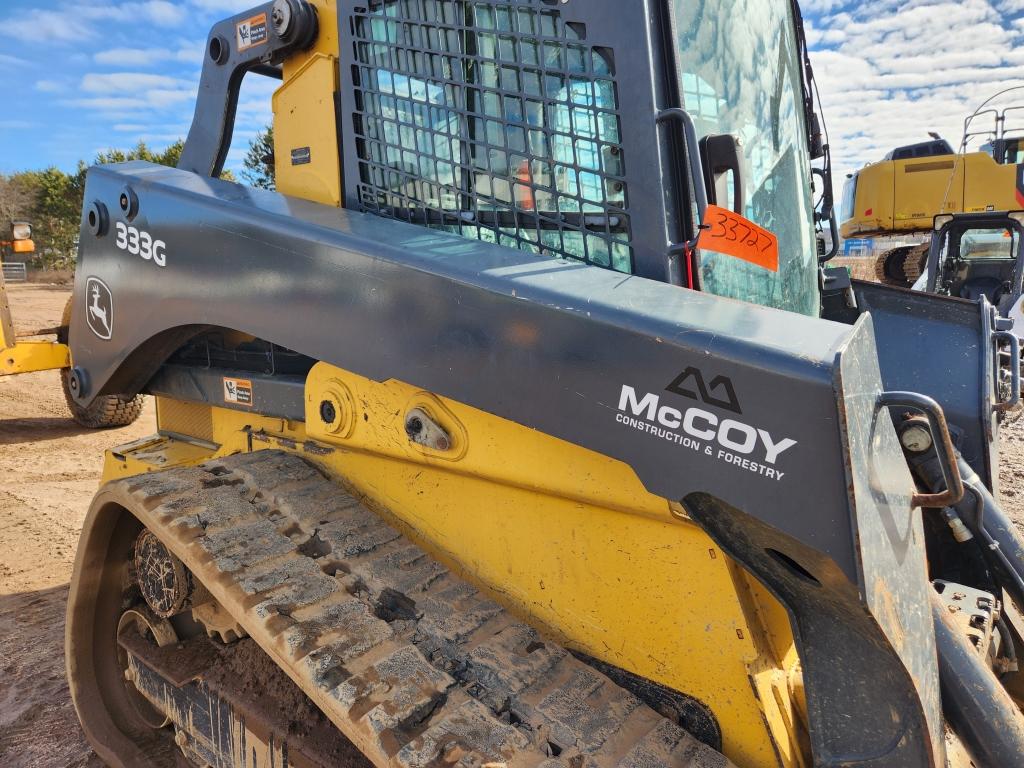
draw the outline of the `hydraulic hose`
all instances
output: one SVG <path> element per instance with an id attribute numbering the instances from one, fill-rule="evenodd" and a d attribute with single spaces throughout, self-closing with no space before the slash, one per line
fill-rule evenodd
<path id="1" fill-rule="evenodd" d="M 965 491 L 962 500 L 953 506 L 959 516 L 982 544 L 982 548 L 990 567 L 996 574 L 1002 587 L 1011 595 L 1020 610 L 1024 610 L 1024 540 L 978 476 L 962 457 L 957 454 L 957 460 Z M 933 454 L 912 461 L 915 470 L 931 489 L 942 489 L 943 480 L 939 463 Z"/>
<path id="2" fill-rule="evenodd" d="M 1024 717 L 987 662 L 952 619 L 947 608 L 937 593 L 931 595 L 944 715 L 981 766 L 996 768 L 1024 768 Z M 951 506 L 979 541 L 988 566 L 1014 602 L 1024 610 L 1024 541 L 971 466 L 956 451 L 956 458 L 965 491 L 961 500 Z M 941 463 L 933 447 L 922 455 L 907 455 L 911 465 L 920 480 L 935 493 L 945 488 Z M 1009 643 L 1002 653 L 1012 662 L 1017 656 L 1010 637 L 1003 636 Z M 1006 630 L 1005 625 L 996 627 L 1001 634 Z"/>
<path id="3" fill-rule="evenodd" d="M 948 610 L 936 593 L 931 595 L 939 664 L 940 683 L 944 713 L 950 724 L 982 766 L 990 768 L 1021 768 L 1024 764 L 1024 717 L 975 648 L 951 619 Z"/>

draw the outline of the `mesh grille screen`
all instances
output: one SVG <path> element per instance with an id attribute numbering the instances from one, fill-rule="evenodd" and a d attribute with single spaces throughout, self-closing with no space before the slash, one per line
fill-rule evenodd
<path id="1" fill-rule="evenodd" d="M 358 203 L 364 210 L 525 250 L 576 259 L 626 272 L 632 271 L 632 253 L 613 55 L 609 49 L 588 45 L 584 25 L 566 22 L 544 1 L 468 2 L 461 0 L 388 0 L 353 9 L 350 20 L 354 46 L 355 130 L 359 163 Z"/>

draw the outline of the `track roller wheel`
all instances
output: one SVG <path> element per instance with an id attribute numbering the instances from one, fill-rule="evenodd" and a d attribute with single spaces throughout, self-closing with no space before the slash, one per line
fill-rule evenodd
<path id="1" fill-rule="evenodd" d="M 84 407 L 75 400 L 70 388 L 70 368 L 61 369 L 61 381 L 66 403 L 75 422 L 84 427 L 92 429 L 112 428 L 126 426 L 136 421 L 141 413 L 144 402 L 143 395 L 128 396 L 122 395 L 103 395 L 96 398 L 88 407 Z M 68 332 L 72 310 L 72 298 L 65 305 L 58 334 L 58 342 L 68 344 Z"/>
<path id="2" fill-rule="evenodd" d="M 907 287 L 904 263 L 908 253 L 911 249 L 907 247 L 900 247 L 883 252 L 877 257 L 875 263 L 875 272 L 876 280 L 882 284 L 897 287 Z"/>
<path id="3" fill-rule="evenodd" d="M 171 722 L 164 714 L 159 712 L 140 694 L 134 684 L 135 670 L 129 661 L 129 655 L 123 644 L 136 637 L 162 648 L 177 643 L 178 639 L 170 623 L 153 615 L 140 605 L 123 613 L 117 625 L 117 652 L 119 664 L 123 674 L 128 698 L 135 707 L 138 718 L 153 729 L 165 728 Z"/>

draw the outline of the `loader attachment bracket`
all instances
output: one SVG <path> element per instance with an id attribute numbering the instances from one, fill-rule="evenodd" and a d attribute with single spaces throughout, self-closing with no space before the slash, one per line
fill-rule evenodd
<path id="1" fill-rule="evenodd" d="M 218 177 L 221 173 L 231 141 L 241 83 L 247 72 L 254 71 L 280 79 L 280 70 L 276 67 L 287 54 L 308 47 L 317 38 L 318 26 L 315 10 L 306 0 L 275 0 L 255 7 L 215 24 L 208 36 L 194 117 L 177 167 L 206 176 Z"/>

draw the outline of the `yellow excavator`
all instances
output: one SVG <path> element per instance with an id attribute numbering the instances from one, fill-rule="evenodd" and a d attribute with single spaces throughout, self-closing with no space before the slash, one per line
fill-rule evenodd
<path id="1" fill-rule="evenodd" d="M 106 451 L 102 483 L 83 525 L 69 596 L 66 636 L 67 679 L 86 737 L 109 766 L 336 766 L 502 768 L 1015 766 L 1023 755 L 1024 543 L 997 503 L 999 415 L 1020 401 L 1019 369 L 1005 398 L 996 391 L 994 349 L 1006 332 L 988 305 L 859 282 L 819 261 L 812 164 L 827 160 L 798 4 L 761 0 L 696 4 L 679 0 L 272 0 L 215 24 L 207 40 L 195 114 L 178 169 L 132 161 L 88 170 L 68 334 L 67 393 L 83 409 L 106 397 L 155 397 L 156 433 Z M 220 180 L 244 76 L 279 79 L 273 99 L 276 193 Z"/>
<path id="2" fill-rule="evenodd" d="M 1024 205 L 1024 137 L 1013 121 L 1022 108 L 1013 106 L 1001 110 L 991 109 L 976 113 L 966 120 L 960 154 L 935 133 L 929 141 L 899 147 L 888 153 L 882 161 L 868 165 L 847 177 L 840 207 L 840 233 L 845 239 L 914 236 L 929 237 L 936 215 L 1020 210 Z M 911 287 L 921 275 L 928 255 L 929 239 L 920 242 L 901 244 L 875 255 L 875 277 L 884 284 Z M 964 152 L 972 140 L 983 141 L 977 151 Z M 978 128 L 990 120 L 992 127 Z"/>

